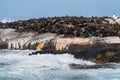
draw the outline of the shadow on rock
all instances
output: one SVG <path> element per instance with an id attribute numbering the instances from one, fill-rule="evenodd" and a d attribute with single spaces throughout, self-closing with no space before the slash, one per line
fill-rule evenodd
<path id="1" fill-rule="evenodd" d="M 77 51 L 72 51 L 75 58 L 81 59 L 88 60 L 98 63 L 108 63 L 112 62 L 119 63 L 120 61 L 120 44 L 107 44 L 109 45 L 104 46 L 106 45 L 93 45 L 84 47 L 84 48 Z"/>

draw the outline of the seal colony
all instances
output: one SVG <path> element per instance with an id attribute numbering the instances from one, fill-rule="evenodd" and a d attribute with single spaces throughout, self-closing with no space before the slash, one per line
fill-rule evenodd
<path id="1" fill-rule="evenodd" d="M 9 23 L 0 23 L 0 28 L 10 28 L 15 29 L 16 32 L 37 32 L 41 34 L 44 33 L 55 33 L 58 35 L 64 34 L 62 35 L 67 36 L 86 37 L 90 37 L 93 36 L 98 37 L 115 36 L 120 36 L 120 26 L 119 28 L 120 21 L 117 16 L 113 15 L 113 17 L 112 18 L 108 17 L 82 17 L 84 16 L 78 17 L 74 16 L 70 17 L 72 16 L 61 17 L 45 18 L 34 19 L 19 21 L 17 21 Z"/>
<path id="2" fill-rule="evenodd" d="M 72 16 L 44 18 L 35 19 L 23 20 L 16 21 L 12 22 L 8 22 L 4 23 L 0 22 L 0 49 L 30 49 L 39 50 L 28 55 L 40 54 L 51 53 L 56 54 L 69 53 L 73 55 L 74 55 L 75 58 L 81 59 L 88 60 L 98 63 L 105 63 L 114 62 L 119 63 L 120 61 L 120 20 L 117 16 L 113 15 L 112 17 L 106 17 L 108 16 L 100 17 L 87 17 L 79 16 L 81 17 Z"/>

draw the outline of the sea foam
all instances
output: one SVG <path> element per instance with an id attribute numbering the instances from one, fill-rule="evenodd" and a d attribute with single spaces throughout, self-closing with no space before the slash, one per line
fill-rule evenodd
<path id="1" fill-rule="evenodd" d="M 56 68 L 63 69 L 67 69 L 69 68 L 69 64 L 73 64 L 88 65 L 94 65 L 95 63 L 89 61 L 85 61 L 81 59 L 82 60 L 78 59 L 75 59 L 73 55 L 67 54 L 56 54 L 58 55 L 50 54 L 45 54 L 37 55 L 29 56 L 26 54 L 31 52 L 27 51 L 19 51 L 13 50 L 15 51 L 12 51 L 14 53 L 9 52 L 5 52 L 5 51 L 3 52 L 7 54 L 1 54 L 0 57 L 3 57 L 1 58 L 0 59 L 0 63 L 6 63 L 10 65 L 11 67 L 14 63 L 15 64 L 17 65 L 12 67 L 16 67 L 18 68 L 23 67 L 38 67 L 43 68 L 41 67 L 45 68 L 43 67 L 50 68 Z M 16 54 L 19 53 L 21 54 Z"/>
<path id="2" fill-rule="evenodd" d="M 16 19 L 8 18 L 2 18 L 4 19 L 0 20 L 0 22 L 5 23 L 10 22 L 14 22 L 15 20 Z"/>
<path id="3" fill-rule="evenodd" d="M 115 69 L 103 69 L 105 68 L 97 69 L 85 69 L 87 70 L 79 69 L 71 69 L 69 68 L 69 64 L 74 63 L 74 64 L 87 65 L 92 65 L 96 64 L 88 61 L 87 61 L 76 59 L 72 56 L 74 55 L 66 54 L 55 54 L 57 55 L 51 54 L 45 54 L 29 56 L 28 53 L 35 52 L 32 50 L 0 50 L 0 80 L 120 80 L 120 65 L 116 64 L 115 63 L 116 67 Z"/>

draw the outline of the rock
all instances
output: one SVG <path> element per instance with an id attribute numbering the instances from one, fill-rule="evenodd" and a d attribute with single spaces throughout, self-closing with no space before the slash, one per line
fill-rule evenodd
<path id="1" fill-rule="evenodd" d="M 63 54 L 68 53 L 70 52 L 58 51 L 53 50 L 55 51 L 52 50 L 50 51 L 37 51 L 30 53 L 29 52 L 29 56 L 42 54 Z"/>
<path id="2" fill-rule="evenodd" d="M 74 57 L 80 59 L 89 60 L 93 62 L 100 63 L 108 63 L 112 62 L 116 63 L 120 62 L 120 55 L 119 57 L 120 53 L 120 45 L 119 44 L 115 44 L 107 45 L 107 43 L 105 47 L 105 45 L 101 45 L 97 46 L 99 45 L 91 46 L 86 46 L 88 47 L 81 49 L 83 50 L 78 50 L 77 52 L 73 52 Z"/>
<path id="3" fill-rule="evenodd" d="M 118 31 L 118 35 L 120 38 L 120 31 Z"/>
<path id="4" fill-rule="evenodd" d="M 8 49 L 8 43 L 0 40 L 0 49 Z"/>
<path id="5" fill-rule="evenodd" d="M 85 65 L 75 64 L 71 64 L 68 66 L 72 69 L 93 69 L 106 68 L 111 68 L 113 67 L 109 66 L 109 64 L 102 64 L 90 65 Z"/>
<path id="6" fill-rule="evenodd" d="M 120 62 L 120 55 L 119 57 L 120 51 L 120 44 L 116 45 L 116 43 L 120 43 L 120 24 L 116 23 L 114 23 L 114 20 L 108 17 L 92 17 L 88 18 L 84 17 L 78 17 L 64 16 L 66 17 L 61 17 L 43 18 L 35 19 L 25 20 L 8 23 L 0 23 L 0 28 L 1 26 L 0 33 L 0 40 L 1 38 L 0 45 L 0 49 L 33 49 L 40 50 L 42 51 L 35 52 L 30 54 L 30 55 L 34 54 L 49 53 L 58 54 L 67 53 L 71 53 L 75 58 L 89 60 L 98 63 L 99 63 Z M 93 36 L 93 40 L 92 38 Z"/>
<path id="7" fill-rule="evenodd" d="M 120 44 L 95 44 L 97 45 L 93 44 L 95 45 L 79 45 L 71 46 L 71 47 L 70 49 L 66 51 L 62 50 L 60 51 L 52 50 L 48 51 L 50 50 L 37 51 L 29 54 L 29 55 L 44 54 L 50 53 L 51 54 L 61 54 L 68 53 L 74 55 L 75 58 L 80 59 L 87 60 L 97 63 L 101 64 L 106 63 L 112 63 L 110 62 L 115 63 L 119 63 L 120 61 Z"/>

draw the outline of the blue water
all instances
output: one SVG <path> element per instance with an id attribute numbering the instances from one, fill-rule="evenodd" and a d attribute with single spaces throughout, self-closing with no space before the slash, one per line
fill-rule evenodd
<path id="1" fill-rule="evenodd" d="M 78 60 L 74 58 L 73 57 L 73 56 L 67 54 L 59 55 L 54 55 L 48 54 L 40 55 L 28 56 L 27 54 L 33 51 L 31 50 L 1 50 L 0 53 L 0 80 L 120 80 L 120 64 L 112 64 L 114 67 L 114 69 L 79 69 L 70 69 L 68 64 L 73 63 L 78 63 L 82 65 L 83 64 L 94 65 L 94 63 L 88 61 Z"/>

